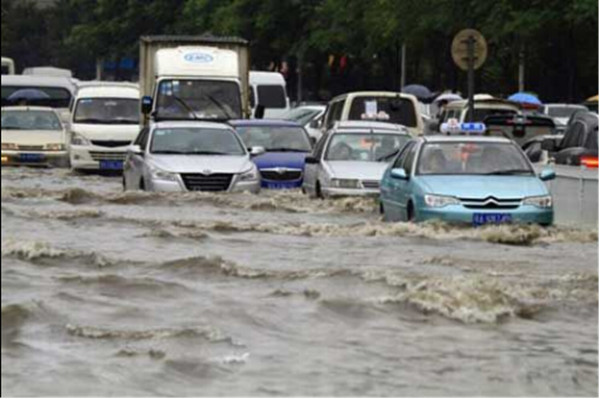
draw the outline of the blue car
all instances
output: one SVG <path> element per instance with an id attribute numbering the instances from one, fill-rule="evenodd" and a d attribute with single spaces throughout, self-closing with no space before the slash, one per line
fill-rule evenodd
<path id="1" fill-rule="evenodd" d="M 423 221 L 436 219 L 442 221 L 477 225 L 507 223 L 531 223 L 543 225 L 552 225 L 554 216 L 552 198 L 544 182 L 556 178 L 553 170 L 544 170 L 538 177 L 523 152 L 516 144 L 508 139 L 499 137 L 445 136 L 427 136 L 412 140 L 400 151 L 383 176 L 380 195 L 381 211 L 387 221 Z"/>
<path id="2" fill-rule="evenodd" d="M 230 122 L 244 141 L 247 147 L 262 147 L 267 152 L 252 159 L 257 166 L 261 175 L 261 184 L 263 188 L 272 189 L 292 189 L 302 187 L 304 175 L 305 159 L 312 151 L 312 143 L 305 129 L 299 124 L 294 122 L 275 120 L 239 120 Z"/>

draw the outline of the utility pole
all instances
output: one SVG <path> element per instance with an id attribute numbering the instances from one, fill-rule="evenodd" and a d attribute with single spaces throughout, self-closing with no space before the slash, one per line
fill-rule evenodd
<path id="1" fill-rule="evenodd" d="M 518 77 L 518 91 L 522 93 L 525 89 L 525 56 L 524 45 L 521 41 L 519 53 Z"/>
<path id="2" fill-rule="evenodd" d="M 296 101 L 298 105 L 302 100 L 302 83 L 303 85 L 302 78 L 302 53 L 298 51 L 297 56 L 297 92 Z"/>
<path id="3" fill-rule="evenodd" d="M 474 111 L 474 65 L 475 61 L 474 48 L 476 40 L 472 35 L 467 38 L 468 65 L 468 121 L 471 122 L 473 121 Z"/>
<path id="4" fill-rule="evenodd" d="M 402 43 L 401 52 L 401 76 L 400 85 L 400 89 L 401 91 L 404 86 L 405 88 L 406 80 L 406 46 L 405 42 Z"/>

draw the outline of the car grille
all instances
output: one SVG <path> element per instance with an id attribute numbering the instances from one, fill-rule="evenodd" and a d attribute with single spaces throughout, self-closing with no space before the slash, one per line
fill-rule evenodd
<path id="1" fill-rule="evenodd" d="M 379 189 L 380 187 L 380 183 L 379 181 L 371 180 L 363 180 L 362 182 L 362 186 L 366 189 Z"/>
<path id="2" fill-rule="evenodd" d="M 295 169 L 268 169 L 262 170 L 260 172 L 263 179 L 271 181 L 293 181 L 298 180 L 302 178 L 302 171 Z"/>
<path id="3" fill-rule="evenodd" d="M 106 152 L 94 151 L 90 151 L 90 155 L 94 161 L 124 161 L 126 156 L 126 152 Z"/>
<path id="4" fill-rule="evenodd" d="M 18 150 L 25 151 L 42 151 L 44 150 L 44 146 L 42 145 L 18 145 Z"/>
<path id="5" fill-rule="evenodd" d="M 132 142 L 130 141 L 120 141 L 112 140 L 108 141 L 102 140 L 91 140 L 92 144 L 96 146 L 111 148 L 127 146 Z"/>
<path id="6" fill-rule="evenodd" d="M 232 174 L 213 174 L 209 175 L 197 174 L 180 174 L 188 191 L 209 191 L 213 192 L 222 191 L 226 191 L 229 189 L 233 176 Z"/>
<path id="7" fill-rule="evenodd" d="M 523 199 L 518 198 L 506 199 L 498 199 L 494 197 L 488 197 L 483 199 L 461 198 L 460 200 L 465 207 L 471 209 L 515 209 L 519 207 Z"/>

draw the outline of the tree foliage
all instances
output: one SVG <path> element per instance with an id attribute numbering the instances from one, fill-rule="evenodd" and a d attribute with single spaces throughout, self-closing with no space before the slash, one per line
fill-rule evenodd
<path id="1" fill-rule="evenodd" d="M 145 34 L 212 34 L 242 36 L 250 41 L 253 67 L 263 69 L 287 63 L 291 66 L 287 83 L 295 87 L 297 60 L 301 59 L 305 90 L 310 97 L 327 96 L 354 89 L 398 89 L 400 69 L 400 46 L 404 43 L 407 49 L 407 83 L 422 83 L 435 90 L 454 89 L 465 91 L 466 76 L 454 66 L 450 54 L 452 37 L 460 30 L 468 27 L 480 30 L 489 42 L 488 60 L 477 74 L 477 91 L 508 95 L 516 91 L 519 52 L 524 50 L 526 67 L 526 89 L 539 93 L 544 101 L 579 100 L 598 91 L 598 0 L 220 0 L 59 0 L 52 10 L 38 10 L 26 0 L 2 0 L 2 54 L 14 57 L 20 67 L 47 63 L 69 67 L 85 77 L 93 72 L 93 66 L 97 58 L 116 60 L 137 56 L 139 36 Z"/>

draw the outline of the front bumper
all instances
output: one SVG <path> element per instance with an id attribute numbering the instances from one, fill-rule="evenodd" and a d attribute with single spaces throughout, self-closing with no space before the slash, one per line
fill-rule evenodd
<path id="1" fill-rule="evenodd" d="M 379 189 L 367 189 L 363 188 L 357 189 L 353 189 L 335 188 L 328 187 L 320 189 L 325 197 L 347 197 L 351 196 L 364 197 L 378 197 L 380 193 Z"/>
<path id="2" fill-rule="evenodd" d="M 71 145 L 70 152 L 70 160 L 72 168 L 78 170 L 101 170 L 101 161 L 106 161 L 112 165 L 116 165 L 123 162 L 126 156 L 127 151 L 127 147 L 118 147 L 112 148 L 97 146 L 83 146 Z"/>
<path id="3" fill-rule="evenodd" d="M 467 208 L 462 205 L 446 205 L 448 206 L 438 208 L 422 207 L 418 209 L 415 216 L 417 221 L 439 220 L 451 223 L 469 224 L 473 224 L 474 218 L 474 214 L 509 214 L 513 223 L 535 224 L 546 225 L 552 225 L 554 220 L 554 213 L 553 208 L 540 208 L 530 205 L 522 205 L 515 209 L 471 209 Z"/>
<path id="4" fill-rule="evenodd" d="M 31 166 L 54 167 L 62 167 L 69 168 L 69 155 L 67 151 L 1 151 L 1 162 L 2 166 Z"/>
<path id="5" fill-rule="evenodd" d="M 267 189 L 294 189 L 301 188 L 303 184 L 303 179 L 301 179 L 290 181 L 277 181 L 262 179 L 261 182 L 261 187 Z"/>
<path id="6" fill-rule="evenodd" d="M 150 191 L 159 192 L 189 192 L 180 176 L 176 181 L 172 181 L 152 179 L 148 182 L 146 189 Z M 259 180 L 243 182 L 238 181 L 235 177 L 228 190 L 222 192 L 249 192 L 257 195 L 261 189 L 261 184 Z"/>

